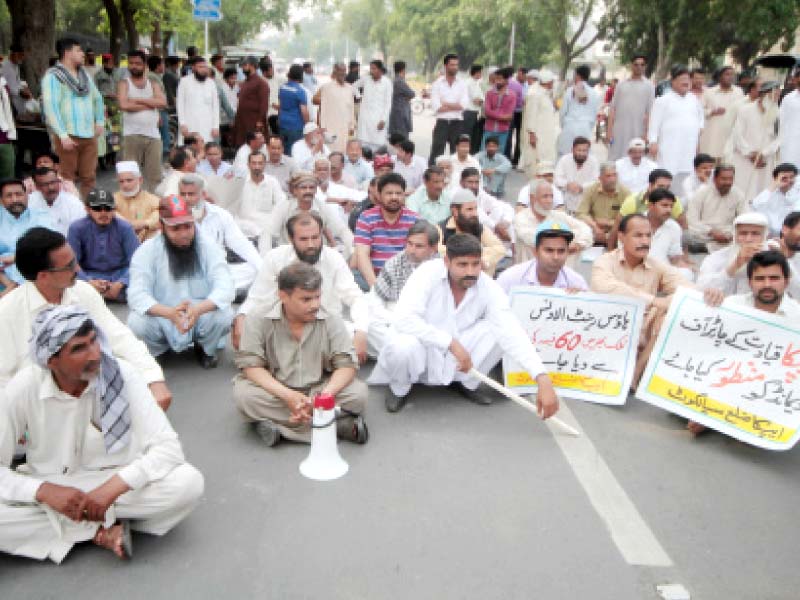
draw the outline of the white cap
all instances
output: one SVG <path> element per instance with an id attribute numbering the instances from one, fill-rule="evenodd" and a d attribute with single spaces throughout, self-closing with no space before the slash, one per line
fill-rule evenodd
<path id="1" fill-rule="evenodd" d="M 116 163 L 116 171 L 118 174 L 125 173 L 132 173 L 138 176 L 141 176 L 140 168 L 137 162 L 133 161 L 121 161 Z"/>
<path id="2" fill-rule="evenodd" d="M 552 162 L 548 161 L 541 161 L 536 169 L 536 175 L 539 176 L 547 174 L 554 174 L 554 166 Z"/>
<path id="3" fill-rule="evenodd" d="M 314 132 L 318 130 L 319 128 L 315 123 L 311 122 L 307 123 L 306 123 L 303 129 L 303 134 L 304 136 Z"/>
<path id="4" fill-rule="evenodd" d="M 555 78 L 551 71 L 546 69 L 542 69 L 539 73 L 539 82 L 543 84 L 547 84 L 553 82 Z"/>
<path id="5" fill-rule="evenodd" d="M 634 138 L 629 142 L 628 149 L 645 149 L 646 145 L 645 141 L 641 138 Z"/>
<path id="6" fill-rule="evenodd" d="M 740 215 L 735 218 L 733 223 L 735 227 L 739 225 L 748 225 L 759 226 L 767 228 L 769 224 L 766 216 L 758 212 L 748 212 Z"/>
<path id="7" fill-rule="evenodd" d="M 471 191 L 465 188 L 459 188 L 451 197 L 450 205 L 461 205 L 466 203 L 473 202 L 477 201 L 475 194 Z"/>
<path id="8" fill-rule="evenodd" d="M 532 69 L 527 72 L 527 76 L 528 78 L 539 79 L 540 75 L 539 71 L 536 69 Z"/>

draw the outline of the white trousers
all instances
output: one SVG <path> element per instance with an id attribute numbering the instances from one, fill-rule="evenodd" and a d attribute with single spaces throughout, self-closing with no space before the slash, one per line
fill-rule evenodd
<path id="1" fill-rule="evenodd" d="M 96 522 L 75 522 L 45 505 L 33 504 L 6 504 L 0 502 L 0 551 L 12 554 L 42 560 L 48 558 L 57 563 L 61 562 L 76 543 L 92 540 L 101 524 Z M 155 535 L 163 535 L 175 526 L 193 510 L 203 495 L 204 481 L 202 474 L 190 464 L 184 463 L 171 471 L 168 475 L 137 490 L 130 491 L 120 496 L 107 513 L 106 526 L 118 519 L 129 519 L 134 530 Z M 97 487 L 114 475 L 113 469 L 73 474 L 62 477 L 48 477 L 48 482 L 77 488 L 87 492 Z"/>
<path id="2" fill-rule="evenodd" d="M 237 293 L 242 292 L 246 292 L 251 286 L 254 281 L 257 274 L 257 269 L 248 263 L 229 263 L 228 266 L 234 279 L 235 289 Z"/>

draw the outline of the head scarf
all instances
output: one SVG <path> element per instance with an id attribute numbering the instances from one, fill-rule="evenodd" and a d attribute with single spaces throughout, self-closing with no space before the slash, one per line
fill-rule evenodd
<path id="1" fill-rule="evenodd" d="M 125 448 L 129 444 L 131 420 L 128 399 L 122 392 L 124 384 L 118 361 L 109 352 L 107 342 L 102 332 L 97 328 L 97 334 L 101 349 L 101 364 L 96 384 L 95 415 L 100 415 L 100 427 L 103 433 L 106 452 L 110 454 Z M 47 369 L 49 359 L 60 350 L 91 317 L 87 311 L 81 307 L 70 305 L 60 305 L 45 309 L 36 316 L 30 341 L 30 353 L 33 361 L 42 368 Z"/>

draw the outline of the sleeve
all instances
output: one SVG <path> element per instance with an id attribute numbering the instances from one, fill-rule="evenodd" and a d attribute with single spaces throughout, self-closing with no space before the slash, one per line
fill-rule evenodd
<path id="1" fill-rule="evenodd" d="M 449 333 L 426 321 L 425 315 L 431 293 L 432 286 L 430 281 L 426 280 L 428 269 L 419 267 L 412 273 L 402 291 L 395 309 L 396 317 L 395 327 L 398 332 L 414 336 L 425 346 L 432 346 L 443 351 L 447 350 L 453 338 Z"/>
<path id="2" fill-rule="evenodd" d="M 235 284 L 224 254 L 222 248 L 213 242 L 208 242 L 205 249 L 207 263 L 206 273 L 206 277 L 212 282 L 213 286 L 209 294 L 207 299 L 215 304 L 218 309 L 223 310 L 229 308 L 235 297 Z"/>
<path id="3" fill-rule="evenodd" d="M 671 295 L 680 287 L 688 287 L 693 288 L 694 286 L 686 280 L 684 279 L 679 270 L 671 265 L 660 263 L 661 270 L 660 275 L 659 292 L 665 293 Z"/>
<path id="4" fill-rule="evenodd" d="M 565 171 L 565 161 L 561 159 L 558 160 L 555 168 L 554 179 L 554 185 L 563 191 L 566 186 L 569 182 L 568 176 Z"/>
<path id="5" fill-rule="evenodd" d="M 330 353 L 328 357 L 331 369 L 336 370 L 344 368 L 358 369 L 358 364 L 352 338 L 341 318 L 337 315 L 328 314 L 325 320 L 325 324 L 329 343 Z"/>
<path id="6" fill-rule="evenodd" d="M 500 164 L 495 167 L 495 172 L 502 174 L 508 174 L 511 170 L 512 166 L 510 161 L 502 154 L 498 154 L 500 160 Z"/>
<path id="7" fill-rule="evenodd" d="M 391 112 L 392 102 L 393 88 L 393 84 L 390 79 L 384 78 L 387 82 L 385 86 L 383 112 L 381 120 L 385 122 L 385 128 L 388 128 L 388 125 Z"/>
<path id="8" fill-rule="evenodd" d="M 269 110 L 269 101 L 270 95 L 269 84 L 266 80 L 262 78 L 262 94 L 260 100 L 259 108 L 260 114 L 265 121 Z"/>
<path id="9" fill-rule="evenodd" d="M 269 369 L 269 365 L 266 354 L 266 346 L 267 336 L 265 328 L 269 321 L 261 316 L 251 313 L 246 316 L 239 350 L 235 352 L 234 361 L 238 369 L 253 368 L 260 368 Z"/>
<path id="10" fill-rule="evenodd" d="M 577 218 L 565 214 L 564 216 L 574 235 L 574 242 L 580 246 L 583 249 L 591 247 L 594 243 L 594 238 L 593 233 L 589 225 Z"/>
<path id="11" fill-rule="evenodd" d="M 280 251 L 276 249 L 269 252 L 265 257 L 256 277 L 249 290 L 245 300 L 240 307 L 238 314 L 243 315 L 250 314 L 255 306 L 267 304 L 277 299 L 277 277 L 278 271 L 277 267 L 280 262 L 275 253 Z"/>
<path id="12" fill-rule="evenodd" d="M 74 222 L 69 227 L 67 238 L 67 242 L 73 251 L 77 263 L 81 270 L 79 271 L 78 276 L 82 281 L 87 279 L 82 267 L 84 257 L 83 246 L 81 242 L 81 228 L 79 222 Z"/>
<path id="13" fill-rule="evenodd" d="M 129 265 L 133 255 L 140 245 L 139 239 L 133 229 L 129 224 L 125 223 L 126 226 L 121 228 L 123 238 L 122 242 L 126 260 L 126 264 Z M 119 280 L 127 287 L 129 284 L 129 273 L 126 273 L 126 275 Z"/>
<path id="14" fill-rule="evenodd" d="M 705 186 L 697 190 L 689 205 L 687 212 L 687 217 L 688 227 L 690 234 L 704 239 L 708 238 L 711 227 L 707 224 L 701 221 L 701 209 L 707 195 L 708 191 Z"/>
<path id="15" fill-rule="evenodd" d="M 363 213 L 356 222 L 355 236 L 354 240 L 356 245 L 372 246 L 372 227 L 363 217 Z"/>
<path id="16" fill-rule="evenodd" d="M 515 214 L 513 221 L 513 225 L 517 241 L 525 244 L 531 247 L 535 246 L 536 226 L 532 219 L 527 215 L 525 213 L 527 209 L 525 209 Z"/>
<path id="17" fill-rule="evenodd" d="M 261 268 L 263 261 L 256 248 L 245 236 L 230 214 L 226 211 L 223 215 L 223 230 L 225 246 L 234 252 L 243 259 L 251 266 L 257 270 Z"/>
<path id="18" fill-rule="evenodd" d="M 663 96 L 654 102 L 650 115 L 648 127 L 648 142 L 651 144 L 659 142 L 659 136 L 663 118 L 664 106 L 664 96 Z"/>
<path id="19" fill-rule="evenodd" d="M 217 85 L 218 98 L 220 105 L 221 109 L 226 115 L 229 120 L 233 120 L 235 117 L 235 113 L 227 99 L 223 89 L 220 85 Z"/>
<path id="20" fill-rule="evenodd" d="M 431 102 L 431 106 L 434 116 L 438 112 L 441 107 L 441 93 L 439 80 L 436 80 L 431 87 L 431 93 L 430 98 Z"/>
<path id="21" fill-rule="evenodd" d="M 542 374 L 546 373 L 544 366 L 532 342 L 524 332 L 518 320 L 511 310 L 508 298 L 499 285 L 491 279 L 486 287 L 489 291 L 490 297 L 487 316 L 493 331 L 500 332 L 497 336 L 497 341 L 505 353 L 509 355 L 525 369 L 533 379 Z"/>
<path id="22" fill-rule="evenodd" d="M 488 227 L 484 227 L 481 239 L 481 243 L 483 248 L 482 253 L 482 258 L 486 272 L 493 274 L 498 264 L 506 255 L 506 248 L 502 242 Z"/>
<path id="23" fill-rule="evenodd" d="M 123 374 L 125 382 L 125 392 L 128 398 L 131 415 L 131 424 L 134 435 L 142 441 L 142 451 L 133 461 L 118 472 L 119 477 L 134 490 L 142 488 L 149 483 L 163 479 L 178 466 L 186 462 L 180 442 L 165 413 L 157 404 L 142 378 L 129 367 L 123 367 Z"/>
<path id="24" fill-rule="evenodd" d="M 467 85 L 462 81 L 461 84 L 461 96 L 459 102 L 463 110 L 469 109 L 472 105 Z"/>
<path id="25" fill-rule="evenodd" d="M 219 95 L 219 93 L 211 94 L 212 105 L 211 110 L 212 125 L 212 129 L 219 129 L 220 125 L 220 106 Z M 211 84 L 216 88 L 216 84 L 212 81 Z M 266 114 L 266 110 L 265 112 L 262 114 Z"/>
<path id="26" fill-rule="evenodd" d="M 9 503 L 35 503 L 35 498 L 42 481 L 19 473 L 11 468 L 16 442 L 24 435 L 27 428 L 27 421 L 21 405 L 27 392 L 23 388 L 21 378 L 27 381 L 32 370 L 26 370 L 24 375 L 14 378 L 7 388 L 0 391 L 0 502 Z"/>
<path id="27" fill-rule="evenodd" d="M 578 207 L 576 211 L 576 216 L 581 219 L 590 218 L 592 217 L 591 213 L 592 205 L 591 198 L 593 190 L 590 188 L 584 190 L 581 200 Z"/>
<path id="28" fill-rule="evenodd" d="M 402 83 L 401 92 L 405 99 L 409 100 L 413 99 L 416 95 L 415 91 L 407 84 L 404 80 Z"/>
<path id="29" fill-rule="evenodd" d="M 58 138 L 64 138 L 68 136 L 67 130 L 61 114 L 59 108 L 60 95 L 61 91 L 57 80 L 52 74 L 48 73 L 44 76 L 41 84 L 42 90 L 42 104 L 43 110 L 47 123 Z"/>
<path id="30" fill-rule="evenodd" d="M 340 254 L 336 251 L 334 270 L 334 291 L 343 303 L 349 307 L 350 317 L 354 324 L 355 330 L 367 333 L 369 326 L 369 308 L 366 295 L 359 288 L 347 263 Z"/>
<path id="31" fill-rule="evenodd" d="M 324 212 L 323 217 L 326 225 L 335 238 L 341 240 L 348 257 L 352 254 L 354 245 L 354 236 L 346 224 L 333 210 L 332 206 L 325 206 L 323 209 Z"/>
<path id="32" fill-rule="evenodd" d="M 733 126 L 732 137 L 733 149 L 745 157 L 755 150 L 748 141 L 746 133 L 746 128 L 744 116 L 746 116 L 747 111 L 739 110 Z"/>
<path id="33" fill-rule="evenodd" d="M 656 296 L 638 288 L 627 284 L 616 277 L 612 270 L 612 261 L 616 260 L 617 255 L 616 251 L 602 255 L 593 262 L 590 289 L 594 292 L 636 297 L 644 300 L 648 305 L 652 303 Z"/>
<path id="34" fill-rule="evenodd" d="M 154 306 L 158 303 L 153 294 L 156 280 L 156 272 L 151 265 L 152 243 L 145 243 L 134 254 L 131 261 L 129 273 L 130 279 L 127 294 L 129 309 L 143 316 Z"/>
<path id="35" fill-rule="evenodd" d="M 187 95 L 186 84 L 177 86 L 176 101 L 176 113 L 179 126 L 187 125 L 186 121 L 188 116 L 187 112 L 188 108 L 185 104 Z"/>
<path id="36" fill-rule="evenodd" d="M 102 96 L 94 83 L 90 79 L 90 93 L 92 97 L 95 125 L 105 125 L 105 110 L 104 101 Z"/>
<path id="37" fill-rule="evenodd" d="M 707 256 L 700 265 L 696 284 L 698 289 L 703 290 L 714 288 L 722 290 L 726 296 L 736 293 L 736 283 L 735 279 L 728 276 L 727 270 L 727 253 L 718 251 Z"/>

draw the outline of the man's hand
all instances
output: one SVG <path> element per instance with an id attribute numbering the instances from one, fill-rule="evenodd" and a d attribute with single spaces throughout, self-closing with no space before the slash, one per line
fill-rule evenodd
<path id="1" fill-rule="evenodd" d="M 502 222 L 495 225 L 495 233 L 500 240 L 506 242 L 512 241 L 509 230 L 509 224 Z"/>
<path id="2" fill-rule="evenodd" d="M 658 154 L 658 143 L 654 142 L 653 142 L 649 144 L 648 152 L 652 158 L 656 158 Z"/>
<path id="3" fill-rule="evenodd" d="M 103 280 L 92 279 L 88 281 L 90 284 L 99 294 L 104 295 L 108 288 L 108 282 Z"/>
<path id="4" fill-rule="evenodd" d="M 377 129 L 378 131 L 382 131 L 383 130 L 385 126 L 385 122 L 382 120 L 380 121 L 379 121 L 377 125 Z"/>
<path id="5" fill-rule="evenodd" d="M 77 148 L 77 143 L 69 137 L 60 138 L 61 145 L 64 150 L 69 152 Z"/>
<path id="6" fill-rule="evenodd" d="M 367 334 L 362 331 L 355 331 L 353 342 L 356 355 L 360 364 L 365 364 L 367 360 Z"/>
<path id="7" fill-rule="evenodd" d="M 231 332 L 231 339 L 232 345 L 235 350 L 239 350 L 240 346 L 241 339 L 245 318 L 245 314 L 240 314 L 235 317 L 233 321 Z"/>
<path id="8" fill-rule="evenodd" d="M 186 312 L 191 304 L 187 301 L 184 301 L 171 309 L 169 319 L 178 330 L 181 333 L 185 333 L 190 329 L 186 326 L 187 316 Z"/>
<path id="9" fill-rule="evenodd" d="M 197 321 L 201 315 L 200 311 L 198 309 L 198 305 L 191 305 L 186 308 L 185 314 L 185 325 L 187 331 L 192 329 L 196 325 Z"/>
<path id="10" fill-rule="evenodd" d="M 290 412 L 290 417 L 289 422 L 295 424 L 310 423 L 313 409 L 313 404 L 312 400 L 300 392 L 292 391 L 284 400 Z"/>
<path id="11" fill-rule="evenodd" d="M 107 283 L 106 292 L 102 295 L 107 299 L 114 300 L 118 299 L 124 287 L 122 282 L 117 281 L 119 282 Z"/>
<path id="12" fill-rule="evenodd" d="M 164 381 L 157 381 L 149 384 L 150 391 L 157 403 L 165 413 L 171 405 L 172 398 L 172 394 L 168 387 Z"/>
<path id="13" fill-rule="evenodd" d="M 572 295 L 577 294 L 583 291 L 581 288 L 570 287 L 566 288 L 565 287 L 565 292 Z"/>
<path id="14" fill-rule="evenodd" d="M 578 194 L 582 193 L 583 189 L 581 185 L 575 182 L 569 182 L 566 186 L 566 190 L 570 193 L 574 194 Z"/>
<path id="15" fill-rule="evenodd" d="M 115 475 L 99 486 L 85 495 L 84 516 L 87 521 L 94 521 L 103 522 L 107 511 L 112 504 L 116 501 L 118 497 L 130 490 L 129 486 L 117 475 Z"/>
<path id="16" fill-rule="evenodd" d="M 48 505 L 53 509 L 74 521 L 78 522 L 84 519 L 83 511 L 86 501 L 86 496 L 82 491 L 76 488 L 70 487 L 44 482 L 38 489 L 35 497 L 37 502 Z"/>
<path id="17" fill-rule="evenodd" d="M 96 124 L 94 128 L 95 136 L 96 137 L 100 137 L 104 134 L 105 130 L 103 125 L 101 124 Z"/>
<path id="18" fill-rule="evenodd" d="M 657 297 L 653 300 L 652 305 L 656 308 L 662 310 L 666 312 L 668 310 L 671 303 L 671 297 L 670 296 L 666 297 Z"/>
<path id="19" fill-rule="evenodd" d="M 460 342 L 454 338 L 453 338 L 449 347 L 450 351 L 456 359 L 457 363 L 457 370 L 466 374 L 473 366 L 470 355 Z"/>
<path id="20" fill-rule="evenodd" d="M 712 229 L 709 233 L 710 237 L 717 243 L 726 244 L 730 242 L 732 238 L 730 234 L 716 229 Z"/>
<path id="21" fill-rule="evenodd" d="M 725 298 L 724 292 L 722 290 L 715 288 L 709 288 L 704 290 L 703 294 L 705 303 L 709 306 L 713 307 L 717 307 L 721 305 Z"/>
<path id="22" fill-rule="evenodd" d="M 535 133 L 533 132 L 529 132 L 529 143 L 532 147 L 536 148 L 537 144 L 537 137 Z"/>
<path id="23" fill-rule="evenodd" d="M 485 177 L 490 178 L 494 175 L 495 171 L 495 169 L 486 169 L 482 171 L 482 173 Z"/>
<path id="24" fill-rule="evenodd" d="M 536 378 L 538 388 L 536 400 L 537 412 L 543 420 L 552 416 L 559 410 L 559 401 L 551 381 L 548 375 L 543 373 Z"/>
<path id="25" fill-rule="evenodd" d="M 220 136 L 219 129 L 212 129 L 211 132 L 211 137 L 214 138 L 219 138 Z"/>

